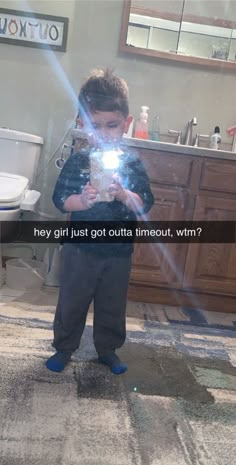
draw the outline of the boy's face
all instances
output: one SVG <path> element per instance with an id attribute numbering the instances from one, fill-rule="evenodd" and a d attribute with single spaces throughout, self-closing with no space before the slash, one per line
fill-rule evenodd
<path id="1" fill-rule="evenodd" d="M 95 144 L 99 146 L 120 141 L 124 133 L 128 131 L 129 126 L 132 120 L 132 115 L 125 118 L 121 112 L 117 111 L 111 112 L 102 111 L 98 111 L 89 114 L 89 122 L 79 120 L 80 126 L 84 128 L 89 135 L 90 133 Z"/>

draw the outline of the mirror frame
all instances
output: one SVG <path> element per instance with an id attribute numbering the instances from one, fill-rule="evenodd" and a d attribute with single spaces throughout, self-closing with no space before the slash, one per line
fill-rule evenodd
<path id="1" fill-rule="evenodd" d="M 123 53 L 161 59 L 162 60 L 170 60 L 175 62 L 179 62 L 197 65 L 213 68 L 222 69 L 222 70 L 227 69 L 236 70 L 236 62 L 228 61 L 224 60 L 204 58 L 184 55 L 178 54 L 173 54 L 169 52 L 165 52 L 148 49 L 137 47 L 132 47 L 126 44 L 127 35 L 128 31 L 129 18 L 131 5 L 131 0 L 123 0 L 123 11 L 121 29 L 119 45 L 119 51 Z"/>

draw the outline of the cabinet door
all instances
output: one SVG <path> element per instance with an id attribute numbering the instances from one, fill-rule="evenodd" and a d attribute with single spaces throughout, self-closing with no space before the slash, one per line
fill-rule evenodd
<path id="1" fill-rule="evenodd" d="M 158 243 L 136 243 L 133 258 L 133 263 L 131 275 L 131 283 L 136 283 L 153 285 L 154 283 L 165 285 L 171 283 L 175 283 L 175 287 L 180 287 L 182 281 L 187 250 L 187 244 L 181 244 L 169 243 L 164 244 Z M 181 190 L 170 190 L 151 186 L 155 202 L 148 216 L 151 221 L 180 221 L 184 219 L 184 213 L 187 208 L 187 194 Z"/>
<path id="2" fill-rule="evenodd" d="M 219 243 L 212 243 L 202 244 L 197 243 L 189 245 L 187 256 L 184 284 L 184 288 L 196 288 L 207 291 L 207 290 L 222 293 L 235 294 L 236 290 L 236 244 Z M 194 215 L 194 220 L 213 221 L 236 221 L 236 199 L 228 198 L 221 196 L 213 195 L 211 197 L 199 196 L 197 199 Z"/>

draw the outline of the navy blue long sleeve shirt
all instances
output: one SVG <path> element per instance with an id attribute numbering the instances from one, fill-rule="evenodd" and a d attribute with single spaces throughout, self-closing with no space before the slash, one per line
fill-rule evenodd
<path id="1" fill-rule="evenodd" d="M 137 218 L 136 214 L 140 214 L 147 213 L 153 205 L 154 199 L 150 187 L 149 179 L 143 164 L 141 160 L 133 152 L 126 152 L 120 156 L 120 165 L 117 172 L 121 179 L 124 188 L 136 193 L 141 199 L 143 203 L 143 209 L 134 212 L 127 207 L 121 202 L 116 199 L 110 202 L 97 202 L 90 208 L 86 210 L 71 212 L 71 222 L 89 222 L 94 221 L 99 222 L 135 222 Z M 62 212 L 66 213 L 64 206 L 65 200 L 70 196 L 74 194 L 81 194 L 84 187 L 90 179 L 90 160 L 88 151 L 82 151 L 71 156 L 65 164 L 57 180 L 53 195 L 53 201 L 56 207 Z M 77 243 L 77 245 L 93 253 L 116 255 L 128 255 L 132 253 L 133 249 L 133 244 L 120 242 L 115 244 L 107 243 L 103 244 L 99 243 Z"/>

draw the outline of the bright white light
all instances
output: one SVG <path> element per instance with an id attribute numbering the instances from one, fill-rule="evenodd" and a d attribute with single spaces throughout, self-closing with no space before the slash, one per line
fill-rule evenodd
<path id="1" fill-rule="evenodd" d="M 109 169 L 114 169 L 114 170 L 118 168 L 120 163 L 119 154 L 119 152 L 115 150 L 108 150 L 103 152 L 102 161 L 104 168 Z"/>

